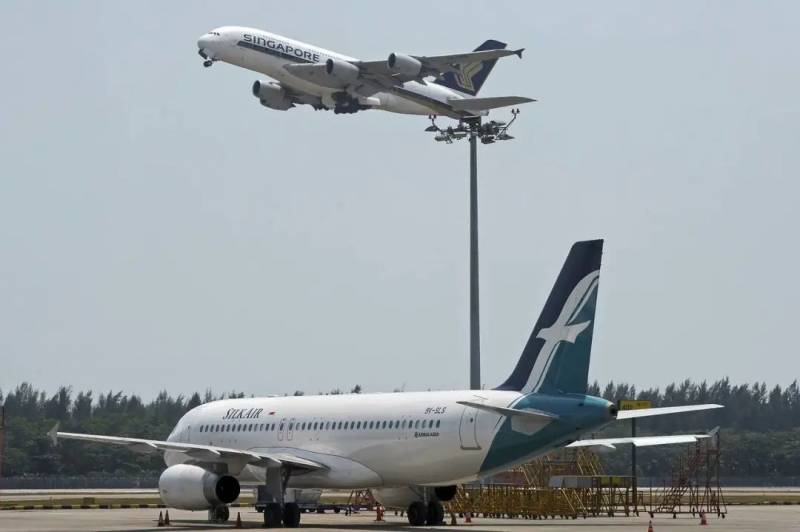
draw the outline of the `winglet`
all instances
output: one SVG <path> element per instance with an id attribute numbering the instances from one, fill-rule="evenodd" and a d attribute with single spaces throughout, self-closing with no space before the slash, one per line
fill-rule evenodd
<path id="1" fill-rule="evenodd" d="M 519 48 L 521 49 L 514 50 L 514 54 L 516 54 L 521 60 L 522 58 L 522 54 L 525 49 L 526 48 Z"/>
<path id="2" fill-rule="evenodd" d="M 50 440 L 52 445 L 55 446 L 57 443 L 57 435 L 60 424 L 60 422 L 56 422 L 54 426 L 47 432 L 47 435 Z"/>

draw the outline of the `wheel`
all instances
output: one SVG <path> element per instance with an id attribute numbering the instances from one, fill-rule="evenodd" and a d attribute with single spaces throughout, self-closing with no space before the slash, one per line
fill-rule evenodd
<path id="1" fill-rule="evenodd" d="M 220 506 L 213 509 L 209 512 L 209 521 L 213 523 L 223 523 L 229 520 L 230 512 L 228 506 Z"/>
<path id="2" fill-rule="evenodd" d="M 285 503 L 283 510 L 283 523 L 284 527 L 289 528 L 295 528 L 299 527 L 301 517 L 301 513 L 298 503 Z"/>
<path id="3" fill-rule="evenodd" d="M 430 526 L 437 526 L 442 524 L 444 517 L 444 510 L 441 503 L 437 501 L 433 501 L 428 504 L 427 511 L 426 520 L 426 524 Z"/>
<path id="4" fill-rule="evenodd" d="M 296 503 L 286 503 L 283 508 L 282 519 L 284 527 L 289 528 L 295 528 L 299 527 L 301 516 L 301 511 L 299 505 Z"/>
<path id="5" fill-rule="evenodd" d="M 211 67 L 213 63 L 211 60 L 205 60 L 203 64 L 205 68 Z"/>
<path id="6" fill-rule="evenodd" d="M 409 506 L 407 515 L 410 526 L 420 526 L 425 525 L 427 517 L 427 507 L 422 501 L 415 501 Z"/>
<path id="7" fill-rule="evenodd" d="M 264 508 L 263 516 L 264 518 L 264 526 L 268 528 L 277 528 L 281 526 L 282 511 L 280 503 L 267 503 Z"/>

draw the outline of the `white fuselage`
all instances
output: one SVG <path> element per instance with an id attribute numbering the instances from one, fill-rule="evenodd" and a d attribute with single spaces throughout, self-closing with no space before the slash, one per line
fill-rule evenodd
<path id="1" fill-rule="evenodd" d="M 327 470 L 292 476 L 291 485 L 297 487 L 341 488 L 363 488 L 420 484 L 448 484 L 475 479 L 501 421 L 501 416 L 461 405 L 455 401 L 479 401 L 489 405 L 507 407 L 523 396 L 512 391 L 454 391 L 406 393 L 364 394 L 236 399 L 211 402 L 193 409 L 179 421 L 168 440 L 273 453 L 287 452 L 328 466 Z M 242 472 L 240 479 L 264 481 L 264 468 L 247 466 Z M 165 460 L 169 466 L 187 461 L 182 453 L 167 453 Z M 531 448 L 531 455 L 548 450 Z"/>
<path id="2" fill-rule="evenodd" d="M 200 46 L 212 52 L 214 61 L 221 61 L 264 74 L 281 83 L 284 87 L 319 98 L 320 102 L 331 109 L 335 103 L 332 95 L 343 90 L 336 88 L 330 88 L 293 76 L 284 67 L 302 60 L 323 63 L 330 59 L 351 62 L 357 60 L 351 57 L 275 34 L 252 28 L 233 26 L 226 26 L 214 30 L 201 38 Z M 397 113 L 423 115 L 439 114 L 437 110 L 407 99 L 387 91 L 380 91 L 367 98 L 354 95 L 360 101 L 374 108 Z M 464 95 L 437 84 L 411 81 L 402 84 L 399 90 L 408 90 L 424 98 L 440 102 L 456 99 L 463 99 Z M 260 49 L 275 50 L 274 54 L 260 51 L 240 45 L 246 34 L 250 40 L 258 43 Z"/>

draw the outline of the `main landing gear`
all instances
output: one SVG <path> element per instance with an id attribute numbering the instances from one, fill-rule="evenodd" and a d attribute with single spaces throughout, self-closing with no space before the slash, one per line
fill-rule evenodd
<path id="1" fill-rule="evenodd" d="M 444 516 L 444 509 L 439 501 L 430 501 L 427 505 L 421 501 L 414 501 L 409 507 L 407 513 L 408 521 L 411 526 L 421 526 L 425 525 L 432 526 L 436 526 L 442 524 Z"/>
<path id="2" fill-rule="evenodd" d="M 286 488 L 291 474 L 291 469 L 287 467 L 266 468 L 266 480 L 263 488 L 259 488 L 259 502 L 265 502 L 263 511 L 264 527 L 269 528 L 278 528 L 282 526 L 286 528 L 299 528 L 301 513 L 299 505 L 295 502 L 289 502 L 285 501 Z"/>
<path id="3" fill-rule="evenodd" d="M 226 506 L 219 506 L 210 510 L 209 511 L 209 519 L 208 519 L 210 523 L 224 523 L 228 521 L 230 516 L 230 509 Z"/>

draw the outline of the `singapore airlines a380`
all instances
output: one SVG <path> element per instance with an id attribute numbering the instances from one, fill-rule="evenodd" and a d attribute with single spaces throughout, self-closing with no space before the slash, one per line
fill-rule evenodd
<path id="1" fill-rule="evenodd" d="M 318 110 L 332 110 L 338 114 L 375 109 L 404 114 L 445 116 L 459 120 L 486 115 L 492 109 L 518 105 L 534 101 L 530 98 L 517 96 L 476 97 L 499 59 L 511 56 L 522 57 L 523 49 L 508 50 L 505 43 L 493 39 L 487 40 L 471 52 L 436 55 L 415 55 L 393 52 L 384 60 L 364 61 L 273 33 L 246 27 L 226 26 L 212 30 L 198 39 L 198 50 L 207 68 L 221 61 L 268 76 L 272 80 L 258 79 L 252 84 L 252 92 L 266 108 L 284 111 L 303 104 Z"/>

